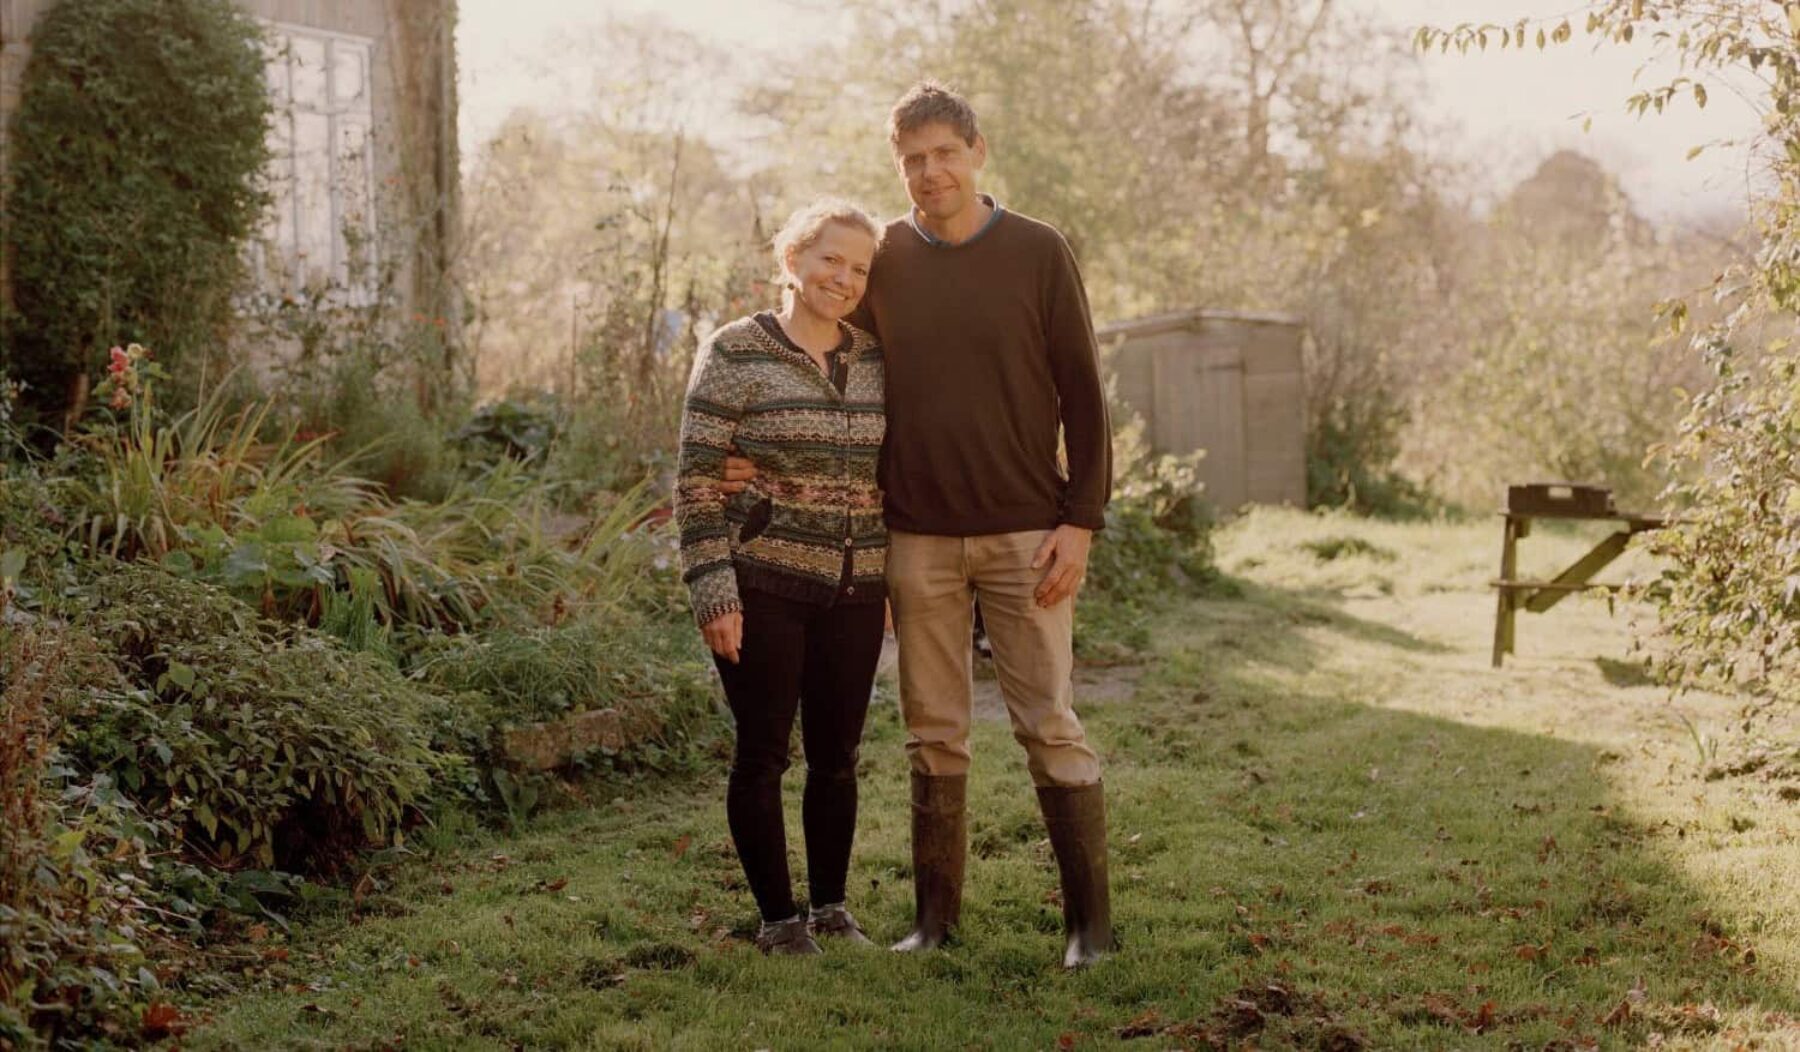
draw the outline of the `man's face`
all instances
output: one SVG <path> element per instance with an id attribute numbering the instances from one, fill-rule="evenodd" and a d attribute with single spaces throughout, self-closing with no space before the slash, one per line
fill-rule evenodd
<path id="1" fill-rule="evenodd" d="M 896 166 L 906 184 L 910 200 L 927 218 L 946 221 L 977 205 L 976 174 L 985 164 L 987 150 L 984 138 L 978 134 L 973 144 L 964 141 L 950 124 L 934 122 L 900 134 L 893 149 Z"/>

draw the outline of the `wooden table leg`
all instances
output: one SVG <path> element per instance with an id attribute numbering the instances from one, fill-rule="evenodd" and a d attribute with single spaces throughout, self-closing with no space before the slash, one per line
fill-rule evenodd
<path id="1" fill-rule="evenodd" d="M 1509 585 L 1502 583 L 1498 588 L 1495 632 L 1492 657 L 1492 668 L 1502 668 L 1504 655 L 1514 649 L 1515 593 Z M 1504 519 L 1502 555 L 1499 578 L 1500 582 L 1511 582 L 1515 577 L 1517 540 L 1520 534 L 1519 524 L 1510 514 Z"/>

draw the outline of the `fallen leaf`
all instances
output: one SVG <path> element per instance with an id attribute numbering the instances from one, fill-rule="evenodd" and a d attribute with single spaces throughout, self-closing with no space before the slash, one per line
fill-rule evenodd
<path id="1" fill-rule="evenodd" d="M 673 858 L 677 860 L 681 860 L 690 848 L 692 836 L 684 834 L 674 842 L 671 852 Z"/>
<path id="2" fill-rule="evenodd" d="M 1152 1009 L 1144 1012 L 1122 1027 L 1115 1028 L 1115 1034 L 1118 1038 L 1126 1040 L 1154 1036 L 1162 1031 L 1162 1020 L 1160 1015 L 1156 1010 Z"/>
<path id="3" fill-rule="evenodd" d="M 167 1002 L 155 1001 L 146 1006 L 142 1019 L 142 1027 L 145 1036 L 154 1040 L 177 1033 L 185 1027 L 182 1014 L 176 1006 Z"/>

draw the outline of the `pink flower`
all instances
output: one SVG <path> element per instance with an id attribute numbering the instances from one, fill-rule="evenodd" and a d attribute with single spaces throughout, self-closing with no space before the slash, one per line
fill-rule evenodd
<path id="1" fill-rule="evenodd" d="M 115 376 L 122 374 L 130 365 L 130 357 L 127 351 L 115 345 L 110 350 L 110 360 L 107 370 Z"/>
<path id="2" fill-rule="evenodd" d="M 115 410 L 127 409 L 132 403 L 132 397 L 126 389 L 119 387 L 114 390 L 110 403 L 110 407 Z"/>

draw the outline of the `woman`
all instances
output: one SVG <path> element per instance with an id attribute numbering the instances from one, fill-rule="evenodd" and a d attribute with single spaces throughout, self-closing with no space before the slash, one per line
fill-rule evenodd
<path id="1" fill-rule="evenodd" d="M 773 241 L 784 282 L 783 307 L 727 323 L 701 347 L 689 386 L 682 424 L 675 505 L 684 574 L 698 623 L 719 669 L 737 732 L 727 794 L 727 822 L 763 921 L 756 942 L 766 954 L 819 954 L 815 934 L 868 942 L 844 904 L 846 876 L 856 817 L 858 749 L 883 634 L 886 536 L 875 469 L 885 427 L 883 360 L 873 338 L 844 321 L 863 295 L 882 228 L 862 210 L 829 199 L 796 211 Z M 802 808 L 811 910 L 802 917 L 792 896 L 780 788 L 797 708 L 807 769 Z M 728 501 L 718 490 L 726 452 L 734 446 L 753 456 L 760 472 L 752 490 Z"/>

